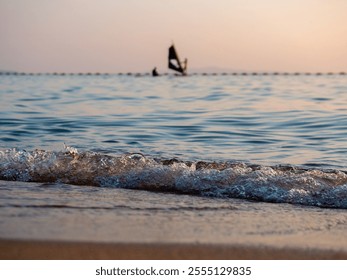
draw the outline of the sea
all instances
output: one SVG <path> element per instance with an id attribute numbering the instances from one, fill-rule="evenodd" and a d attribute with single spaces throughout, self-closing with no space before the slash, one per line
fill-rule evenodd
<path id="1" fill-rule="evenodd" d="M 347 195 L 347 76 L 343 73 L 315 74 L 305 73 L 247 73 L 193 74 L 182 77 L 171 74 L 154 77 L 147 74 L 10 74 L 0 74 L 0 238 L 67 236 L 98 238 L 98 230 L 89 225 L 98 223 L 104 232 L 116 216 L 140 213 L 152 217 L 165 212 L 168 216 L 183 212 L 198 216 L 207 211 L 211 220 L 222 212 L 224 217 L 244 203 L 249 211 L 254 211 L 260 203 L 270 209 L 300 209 L 300 212 L 315 213 L 339 213 L 340 220 L 332 222 L 338 224 L 346 223 Z M 78 230 L 74 227 L 78 222 L 77 213 L 89 213 Z M 54 225 L 53 220 L 60 224 L 60 230 Z"/>

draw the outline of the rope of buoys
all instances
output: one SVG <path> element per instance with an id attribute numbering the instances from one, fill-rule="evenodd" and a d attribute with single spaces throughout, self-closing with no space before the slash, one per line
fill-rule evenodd
<path id="1" fill-rule="evenodd" d="M 283 76 L 292 75 L 297 76 L 304 75 L 308 76 L 312 75 L 321 76 L 346 75 L 346 72 L 340 72 L 291 72 L 293 73 L 287 72 L 228 72 L 220 72 L 222 73 L 212 72 L 211 73 L 205 72 L 199 73 L 195 72 L 188 75 L 191 76 L 226 76 L 230 75 L 235 76 L 271 76 L 269 75 L 278 76 Z M 22 72 L 18 72 L 0 71 L 0 75 L 4 75 L 25 76 L 25 75 L 32 76 L 50 75 L 57 76 L 72 76 L 76 75 L 81 76 L 96 76 L 117 75 L 122 76 L 122 75 L 139 77 L 146 76 L 151 76 L 149 72 L 139 73 L 134 73 L 130 72 L 124 73 L 121 72 L 117 73 L 106 73 L 96 72 L 94 73 L 90 72 L 82 73 L 84 72 L 72 73 L 58 72 L 44 73 Z M 162 73 L 161 76 L 166 76 L 171 75 L 168 73 Z"/>

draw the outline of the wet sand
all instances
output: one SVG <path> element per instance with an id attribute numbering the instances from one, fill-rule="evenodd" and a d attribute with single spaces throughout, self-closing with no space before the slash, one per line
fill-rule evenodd
<path id="1" fill-rule="evenodd" d="M 0 240 L 0 259 L 45 260 L 72 260 L 77 259 L 92 260 L 102 259 L 106 260 L 110 259 L 129 260 L 158 260 L 162 259 L 173 260 L 177 259 L 196 260 L 220 259 L 255 260 L 308 260 L 347 259 L 347 251 L 342 251 L 315 249 L 289 248 L 279 248 L 264 246 L 256 246 L 221 244 L 163 244 L 107 243 L 47 241 Z"/>
<path id="2" fill-rule="evenodd" d="M 166 194 L 134 190 L 99 188 L 82 186 L 60 185 L 47 185 L 17 182 L 2 182 L 0 203 L 0 259 L 299 259 L 347 259 L 347 211 L 343 209 L 327 209 L 286 204 L 258 203 L 243 200 L 231 199 L 226 200 L 205 198 L 185 195 Z"/>

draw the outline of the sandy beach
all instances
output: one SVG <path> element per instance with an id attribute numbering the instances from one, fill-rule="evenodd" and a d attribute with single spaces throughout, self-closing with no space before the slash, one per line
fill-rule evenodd
<path id="1" fill-rule="evenodd" d="M 159 260 L 163 259 L 172 260 L 184 259 L 189 260 L 204 260 L 212 259 L 219 260 L 226 259 L 249 260 L 331 260 L 347 259 L 347 251 L 316 249 L 288 248 L 278 248 L 266 246 L 229 245 L 199 244 L 161 244 L 111 243 L 79 242 L 40 241 L 6 240 L 0 240 L 0 241 L 0 259 L 24 260 L 28 259 L 37 260 L 69 260 L 82 259 L 87 260 L 91 259 L 95 260 L 102 259 L 106 260 L 110 259 L 127 260 Z"/>
<path id="2" fill-rule="evenodd" d="M 214 199 L 185 195 L 165 194 L 134 190 L 70 186 L 50 186 L 33 183 L 11 182 L 2 182 L 3 186 L 1 190 L 4 197 L 0 214 L 0 259 L 7 259 L 299 259 L 347 259 L 347 212 L 342 209 L 327 209 L 286 204 L 258 203 L 235 199 Z M 14 202 L 21 197 L 18 205 Z"/>

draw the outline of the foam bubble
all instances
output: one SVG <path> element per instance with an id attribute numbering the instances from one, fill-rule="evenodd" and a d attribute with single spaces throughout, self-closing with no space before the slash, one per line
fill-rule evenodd
<path id="1" fill-rule="evenodd" d="M 139 153 L 135 153 L 112 156 L 87 151 L 81 152 L 74 148 L 65 146 L 63 151 L 49 151 L 39 150 L 29 151 L 12 149 L 0 151 L 0 180 L 11 180 L 50 183 L 59 182 L 80 185 L 136 189 L 164 192 L 171 192 L 219 198 L 237 198 L 277 203 L 289 203 L 323 207 L 347 208 L 347 173 L 337 170 L 305 169 L 294 166 L 268 166 L 247 164 L 243 162 L 207 162 L 203 161 L 191 162 L 174 159 L 153 158 Z"/>

